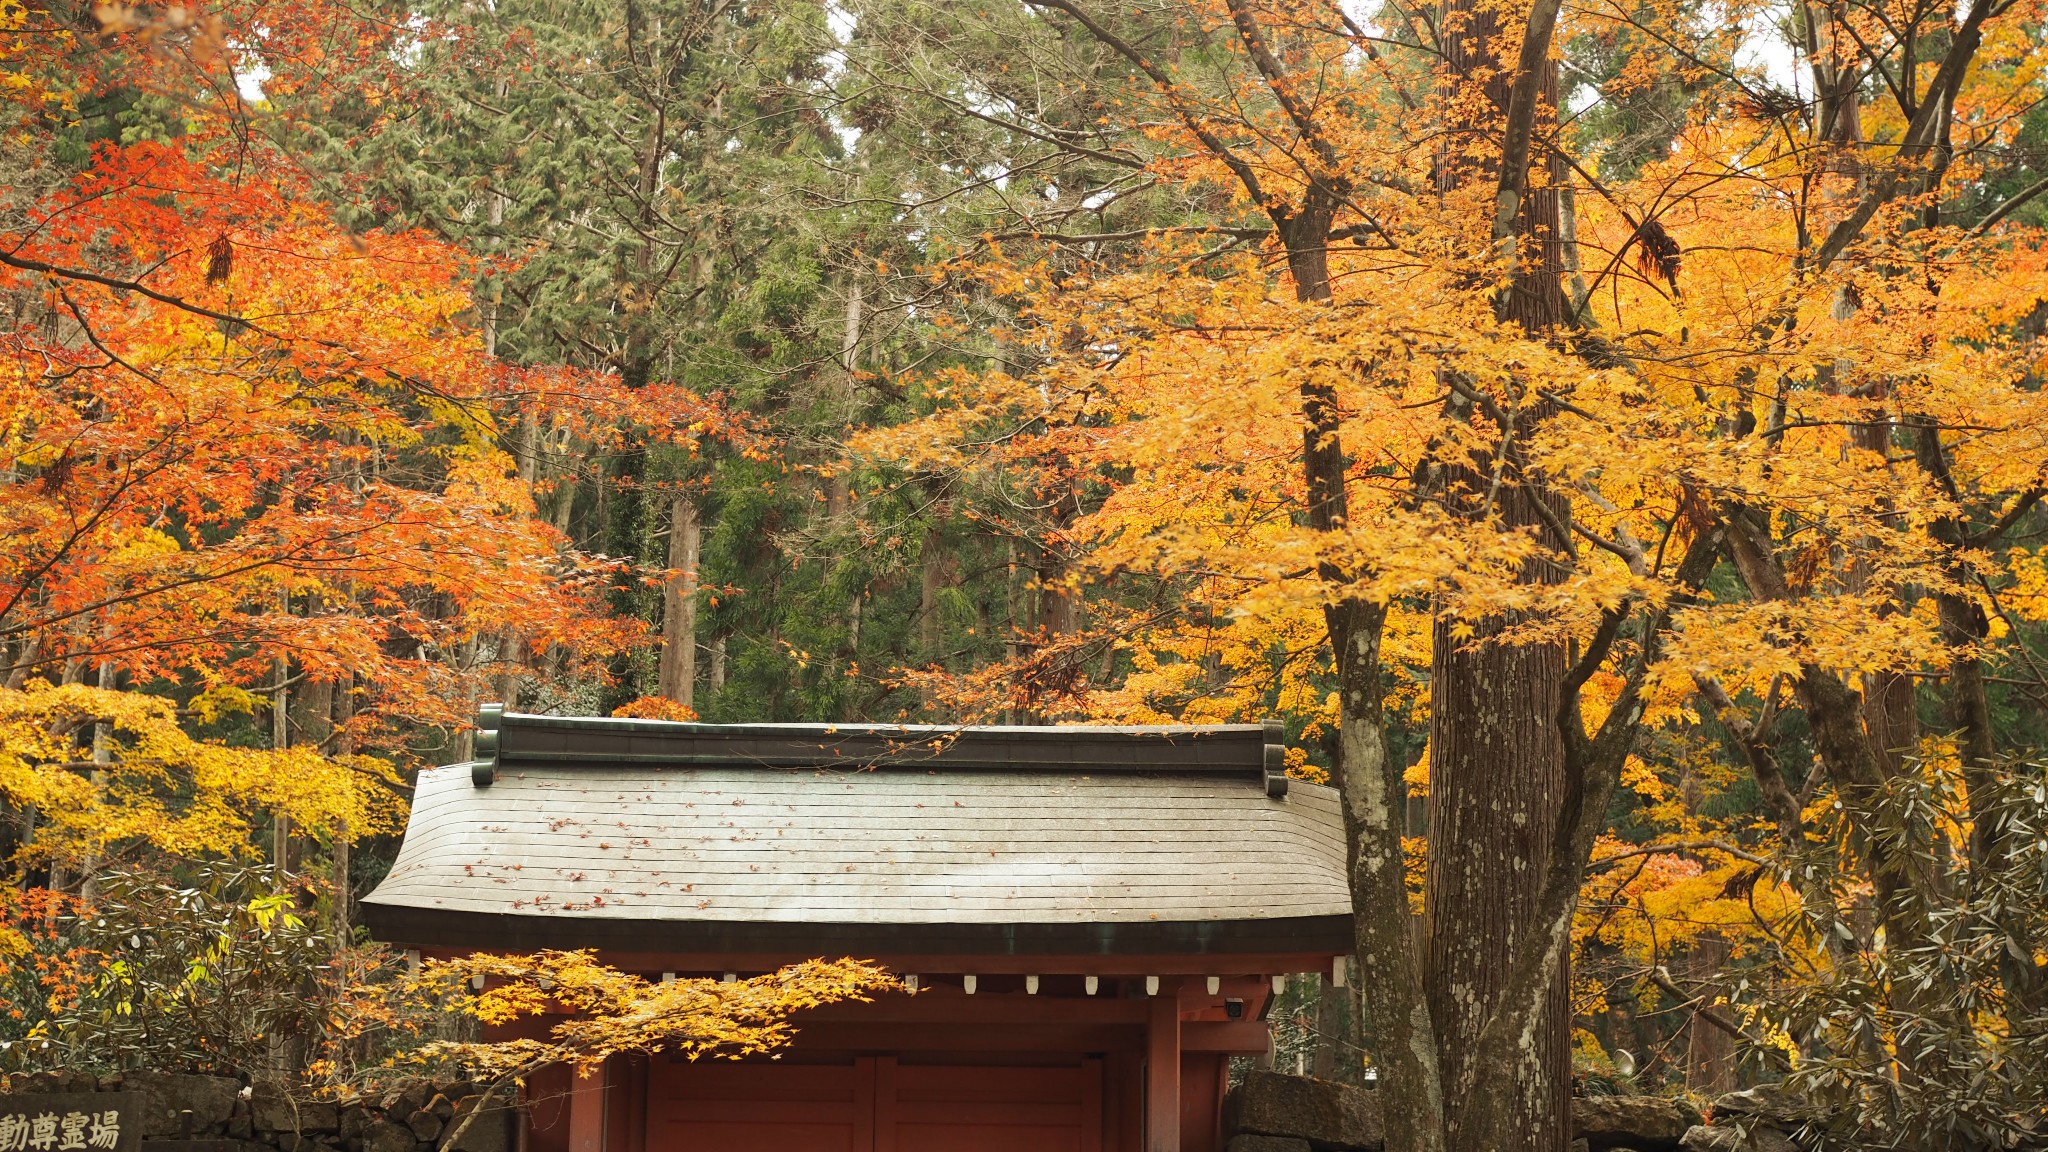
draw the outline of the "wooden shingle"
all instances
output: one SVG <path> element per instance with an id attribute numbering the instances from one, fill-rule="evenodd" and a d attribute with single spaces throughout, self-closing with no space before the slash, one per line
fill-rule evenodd
<path id="1" fill-rule="evenodd" d="M 367 919 L 383 938 L 416 943 L 438 923 L 497 923 L 509 940 L 561 944 L 614 939 L 659 926 L 720 941 L 759 927 L 799 940 L 811 925 L 893 925 L 1030 935 L 1031 926 L 1178 926 L 1181 937 L 1214 942 L 1232 934 L 1257 943 L 1259 923 L 1293 933 L 1313 922 L 1319 938 L 1349 922 L 1342 820 L 1334 791 L 1298 782 L 1276 799 L 1256 772 L 1169 771 L 1158 760 L 1071 769 L 766 767 L 741 764 L 557 763 L 531 756 L 500 764 L 490 785 L 479 787 L 468 764 L 424 771 L 401 853 L 390 874 L 365 902 Z"/>

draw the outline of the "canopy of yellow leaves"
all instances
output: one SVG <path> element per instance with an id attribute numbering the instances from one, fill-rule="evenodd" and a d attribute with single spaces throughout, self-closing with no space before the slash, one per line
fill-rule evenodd
<path id="1" fill-rule="evenodd" d="M 115 844 L 143 844 L 175 855 L 242 855 L 250 851 L 251 813 L 282 812 L 307 833 L 346 840 L 399 831 L 405 818 L 399 779 L 390 764 L 367 756 L 332 758 L 300 746 L 276 751 L 229 747 L 193 739 L 179 725 L 172 701 L 133 693 L 33 682 L 24 690 L 0 689 L 0 798 L 16 810 L 34 809 L 40 821 L 32 851 L 61 861 L 99 857 Z M 111 732 L 96 744 L 95 732 L 103 724 Z"/>
<path id="2" fill-rule="evenodd" d="M 417 1054 L 424 1060 L 455 1060 L 493 1078 L 518 1077 L 552 1064 L 568 1064 L 583 1075 L 612 1055 L 629 1052 L 671 1052 L 688 1058 L 738 1058 L 769 1053 L 787 1044 L 795 1031 L 790 1016 L 805 1010 L 843 1001 L 867 1002 L 876 994 L 902 989 L 898 978 L 870 962 L 850 959 L 804 961 L 765 975 L 729 982 L 706 978 L 682 978 L 660 983 L 611 968 L 586 951 L 545 951 L 525 956 L 473 955 L 454 960 L 426 962 L 412 982 L 413 994 L 439 999 L 487 1025 L 504 1025 L 551 1012 L 571 1013 L 538 1038 L 431 1044 Z M 484 988 L 471 988 L 480 977 Z"/>

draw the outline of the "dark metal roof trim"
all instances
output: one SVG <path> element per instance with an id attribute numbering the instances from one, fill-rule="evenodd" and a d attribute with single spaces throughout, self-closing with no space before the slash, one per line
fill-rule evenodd
<path id="1" fill-rule="evenodd" d="M 592 948 L 640 952 L 865 955 L 885 953 L 970 956 L 1209 955 L 1345 952 L 1353 948 L 1351 918 L 1343 915 L 1232 921 L 1035 924 L 882 924 L 653 921 L 499 914 L 365 903 L 362 918 L 376 939 L 395 945 L 518 952 L 546 949 Z"/>
<path id="2" fill-rule="evenodd" d="M 1284 725 L 1273 719 L 1257 725 L 1171 726 L 996 726 L 756 724 L 724 725 L 616 718 L 543 716 L 505 712 L 503 704 L 485 704 L 479 711 L 471 774 L 476 787 L 494 784 L 500 766 L 523 763 L 556 765 L 735 765 L 771 768 L 812 767 L 921 768 L 966 771 L 982 770 L 1129 771 L 1257 774 L 1275 799 L 1286 795 Z"/>

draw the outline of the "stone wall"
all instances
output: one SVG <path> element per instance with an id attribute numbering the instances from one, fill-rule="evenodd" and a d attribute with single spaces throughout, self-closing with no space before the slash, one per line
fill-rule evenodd
<path id="1" fill-rule="evenodd" d="M 318 1101 L 292 1097 L 230 1077 L 135 1071 L 99 1077 L 84 1073 L 46 1072 L 0 1078 L 0 1094 L 131 1092 L 147 1100 L 141 1124 L 142 1152 L 515 1152 L 518 1107 L 502 1096 L 488 1100 L 474 1083 L 419 1080 L 373 1097 Z M 1814 1118 L 1797 1096 L 1763 1087 L 1717 1099 L 1710 1126 L 1685 1102 L 1653 1097 L 1575 1097 L 1572 1112 L 1575 1142 L 1591 1152 L 1798 1152 L 1790 1136 Z M 1377 1093 L 1329 1081 L 1255 1070 L 1225 1096 L 1224 1120 L 1227 1152 L 1379 1152 L 1385 1142 Z M 457 1129 L 473 1111 L 477 1115 L 458 1136 Z"/>
<path id="2" fill-rule="evenodd" d="M 293 1097 L 231 1077 L 138 1071 L 101 1076 L 72 1072 L 48 1072 L 14 1075 L 0 1085 L 0 1094 L 133 1092 L 142 1094 L 148 1103 L 141 1118 L 142 1152 L 514 1152 L 516 1107 L 501 1095 L 488 1100 L 478 1086 L 466 1082 L 414 1081 L 376 1097 L 326 1100 Z M 473 1111 L 475 1118 L 457 1131 Z"/>
<path id="3" fill-rule="evenodd" d="M 1225 1096 L 1224 1131 L 1227 1152 L 1377 1152 L 1384 1144 L 1379 1101 L 1375 1092 L 1334 1082 L 1265 1071 L 1252 1071 Z"/>
<path id="4" fill-rule="evenodd" d="M 1572 1101 L 1573 1145 L 1588 1152 L 1798 1152 L 1789 1136 L 1808 1118 L 1796 1099 L 1771 1089 L 1755 1089 L 1716 1100 L 1711 1127 L 1686 1101 L 1646 1096 L 1578 1097 Z M 1377 1093 L 1333 1082 L 1255 1070 L 1227 1094 L 1224 1113 L 1226 1152 L 1376 1152 L 1383 1147 L 1383 1128 Z"/>

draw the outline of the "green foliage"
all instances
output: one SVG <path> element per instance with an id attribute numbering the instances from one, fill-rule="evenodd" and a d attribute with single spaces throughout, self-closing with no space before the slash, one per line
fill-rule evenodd
<path id="1" fill-rule="evenodd" d="M 458 1034 L 426 1013 L 394 1011 L 392 995 L 404 964 L 385 949 L 341 947 L 322 923 L 313 889 L 297 883 L 278 891 L 271 869 L 212 862 L 184 864 L 160 860 L 101 874 L 91 902 L 42 895 L 31 902 L 15 896 L 11 916 L 0 919 L 0 944 L 13 941 L 0 963 L 12 1010 L 0 1022 L 0 1067 L 7 1070 L 147 1068 L 242 1075 L 288 1067 L 332 1081 L 361 1075 L 421 1037 Z"/>
<path id="2" fill-rule="evenodd" d="M 1910 882 L 1899 888 L 1891 931 L 1910 925 L 1914 939 L 1875 939 L 1865 926 L 1815 918 L 1804 926 L 1832 957 L 1832 965 L 1805 980 L 1782 983 L 1764 998 L 1772 1026 L 1764 1036 L 1801 1054 L 1788 1083 L 1813 1099 L 1828 1135 L 1862 1145 L 1901 1148 L 2032 1147 L 2048 1135 L 2048 958 L 2035 951 L 2048 930 L 2048 776 L 2037 763 L 1985 781 L 1966 804 L 1988 839 L 1952 840 L 1959 796 L 1944 795 L 1941 783 L 1896 778 L 1856 821 L 1875 839 L 1914 845 Z M 1857 885 L 1854 848 L 1844 857 L 1816 852 L 1808 867 L 1842 869 L 1825 878 L 1835 885 Z"/>
<path id="3" fill-rule="evenodd" d="M 900 206 L 947 189 L 920 148 L 897 153 L 894 137 L 950 148 L 960 161 L 984 165 L 985 136 L 931 135 L 930 107 L 885 109 L 888 86 L 862 78 L 885 25 L 868 20 L 842 45 L 829 18 L 834 6 L 803 0 L 727 4 L 525 0 L 488 9 L 438 0 L 405 9 L 439 36 L 392 40 L 401 68 L 379 55 L 358 63 L 347 84 L 291 55 L 273 61 L 272 104 L 288 134 L 321 159 L 327 187 L 359 226 L 423 226 L 490 259 L 476 287 L 477 315 L 501 356 L 519 363 L 568 363 L 614 371 L 626 384 L 667 383 L 731 398 L 783 447 L 773 463 L 710 450 L 696 456 L 648 445 L 631 426 L 588 437 L 557 428 L 502 429 L 502 441 L 536 479 L 540 508 L 583 549 L 633 561 L 638 573 L 612 594 L 615 611 L 660 624 L 672 494 L 696 499 L 705 528 L 698 632 L 698 710 L 711 719 L 894 718 L 923 706 L 882 674 L 934 651 L 1000 653 L 997 627 L 949 634 L 945 646 L 919 642 L 925 582 L 915 567 L 928 534 L 946 529 L 950 511 L 893 476 L 844 472 L 845 433 L 914 402 L 888 381 L 900 366 L 950 357 L 915 308 L 929 288 L 915 269 L 939 233 Z M 622 654 L 594 695 L 601 710 L 657 691 L 657 653 Z M 947 574 L 996 572 L 1003 545 L 974 540 L 947 561 Z M 560 700 L 565 686 L 529 675 L 522 690 Z M 970 590 L 977 603 L 1004 596 L 1000 573 Z M 396 86 L 407 98 L 369 97 Z"/>

